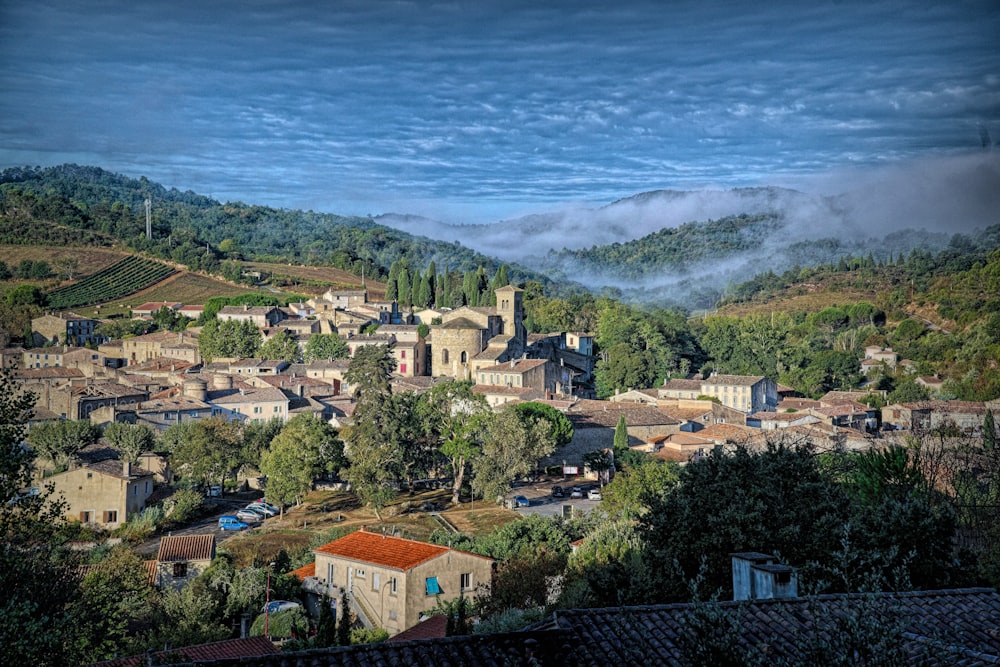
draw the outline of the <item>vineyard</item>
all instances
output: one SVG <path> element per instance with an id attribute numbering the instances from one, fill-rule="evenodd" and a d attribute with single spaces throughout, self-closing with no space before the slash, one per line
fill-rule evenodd
<path id="1" fill-rule="evenodd" d="M 174 268 L 157 261 L 147 259 L 137 256 L 129 256 L 117 263 L 74 284 L 54 290 L 48 294 L 48 306 L 55 310 L 72 308 L 111 301 L 142 290 L 164 279 L 175 272 Z"/>

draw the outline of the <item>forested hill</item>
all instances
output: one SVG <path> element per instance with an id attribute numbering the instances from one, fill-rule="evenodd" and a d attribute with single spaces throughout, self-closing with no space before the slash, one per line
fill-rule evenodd
<path id="1" fill-rule="evenodd" d="M 192 192 L 166 188 L 143 177 L 135 179 L 89 166 L 65 165 L 49 168 L 12 168 L 0 172 L 0 243 L 64 245 L 121 245 L 197 269 L 217 274 L 226 258 L 332 266 L 374 277 L 385 277 L 391 264 L 405 256 L 411 266 L 422 267 L 434 261 L 438 267 L 464 272 L 483 267 L 491 275 L 501 262 L 456 243 L 437 241 L 382 226 L 365 217 L 349 217 L 306 211 L 279 209 L 236 202 L 222 203 Z M 512 281 L 534 280 L 556 289 L 545 275 L 508 263 L 508 272 Z M 146 239 L 145 199 L 152 201 L 152 242 Z"/>

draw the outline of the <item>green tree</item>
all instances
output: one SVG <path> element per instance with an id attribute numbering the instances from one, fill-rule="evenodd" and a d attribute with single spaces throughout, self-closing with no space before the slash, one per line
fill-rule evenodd
<path id="1" fill-rule="evenodd" d="M 206 322 L 199 335 L 198 340 L 200 353 L 207 363 L 211 363 L 215 358 L 252 358 L 256 357 L 260 348 L 262 336 L 260 330 L 249 320 L 244 321 L 230 320 L 221 322 L 216 319 L 212 319 Z"/>
<path id="2" fill-rule="evenodd" d="M 73 420 L 58 420 L 39 423 L 28 434 L 28 441 L 34 451 L 53 463 L 57 469 L 64 470 L 81 449 L 96 442 L 99 436 L 99 430 L 89 422 Z"/>
<path id="3" fill-rule="evenodd" d="M 697 461 L 690 462 L 679 472 L 679 482 L 662 500 L 653 502 L 642 520 L 646 530 L 646 557 L 654 579 L 650 586 L 659 601 L 687 599 L 688 584 L 702 569 L 707 591 L 722 590 L 724 597 L 731 595 L 731 566 L 728 554 L 744 551 L 779 553 L 785 562 L 800 564 L 823 561 L 838 548 L 838 535 L 848 515 L 848 499 L 838 485 L 821 475 L 811 451 L 774 442 L 756 454 L 740 447 L 730 454 L 715 452 Z M 805 585 L 808 572 L 800 572 L 800 585 Z M 677 570 L 661 564 L 675 562 L 679 565 Z"/>
<path id="4" fill-rule="evenodd" d="M 241 458 L 242 440 L 239 424 L 230 422 L 220 418 L 212 418 L 192 422 L 182 431 L 180 440 L 173 446 L 172 459 L 175 469 L 197 486 L 206 486 L 217 483 L 223 486 L 226 479 L 234 474 L 243 462 Z"/>
<path id="5" fill-rule="evenodd" d="M 438 384 L 423 394 L 417 407 L 427 437 L 438 446 L 440 452 L 448 461 L 451 467 L 453 481 L 451 503 L 458 505 L 460 498 L 460 492 L 471 463 L 482 452 L 479 440 L 479 425 L 489 412 L 489 408 L 482 396 L 473 393 L 471 383 L 448 380 Z"/>
<path id="6" fill-rule="evenodd" d="M 550 405 L 532 401 L 515 404 L 514 410 L 524 419 L 544 420 L 550 426 L 550 433 L 557 448 L 569 443 L 573 439 L 574 431 L 571 421 L 566 415 Z"/>
<path id="7" fill-rule="evenodd" d="M 607 482 L 608 474 L 614 465 L 613 456 L 608 450 L 602 449 L 586 452 L 583 457 L 583 462 L 586 467 L 597 474 L 601 487 Z"/>
<path id="8" fill-rule="evenodd" d="M 291 363 L 302 362 L 302 353 L 296 341 L 285 331 L 281 331 L 266 340 L 260 347 L 258 354 L 261 358 L 271 360 L 281 360 Z"/>
<path id="9" fill-rule="evenodd" d="M 261 457 L 261 472 L 268 477 L 267 489 L 268 497 L 281 504 L 299 503 L 303 495 L 308 492 L 317 476 L 323 472 L 335 472 L 345 464 L 343 443 L 329 424 L 311 415 L 297 415 L 286 424 Z"/>
<path id="10" fill-rule="evenodd" d="M 349 349 L 346 342 L 339 336 L 335 334 L 312 334 L 306 342 L 304 357 L 306 362 L 311 362 L 321 360 L 330 360 L 343 359 L 349 357 Z"/>
<path id="11" fill-rule="evenodd" d="M 647 513 L 652 505 L 662 502 L 667 494 L 678 482 L 678 468 L 675 464 L 662 462 L 645 454 L 619 471 L 611 481 L 602 491 L 602 507 L 609 516 L 618 516 L 629 519 L 640 518 Z"/>
<path id="12" fill-rule="evenodd" d="M 104 429 L 104 436 L 108 441 L 112 448 L 118 452 L 123 460 L 132 463 L 137 463 L 141 454 L 152 449 L 155 445 L 155 435 L 151 428 L 143 424 L 134 424 L 114 422 L 107 425 Z"/>
<path id="13" fill-rule="evenodd" d="M 275 418 L 265 421 L 250 421 L 242 423 L 242 437 L 243 441 L 241 457 L 245 465 L 259 468 L 262 454 L 269 448 L 272 441 L 282 430 L 284 423 L 280 418 Z"/>
<path id="14" fill-rule="evenodd" d="M 396 363 L 390 348 L 384 344 L 359 347 L 343 378 L 352 387 L 357 400 L 352 426 L 343 433 L 347 444 L 345 450 L 349 463 L 346 476 L 359 500 L 374 509 L 380 522 L 382 509 L 395 497 L 402 470 L 402 456 L 401 445 L 404 422 L 395 410 L 390 382 Z"/>
<path id="15" fill-rule="evenodd" d="M 57 528 L 62 521 L 65 503 L 51 500 L 52 486 L 43 487 L 38 494 L 23 492 L 32 485 L 34 454 L 23 446 L 36 399 L 33 393 L 25 391 L 10 369 L 0 369 L 0 590 L 3 594 L 0 598 L 0 640 L 4 648 L 5 661 L 14 664 L 56 666 L 80 664 L 84 658 L 73 653 L 79 634 L 88 632 L 79 621 L 79 559 L 76 552 L 64 550 L 57 540 Z"/>
<path id="16" fill-rule="evenodd" d="M 151 606 L 154 596 L 154 590 L 148 581 L 148 576 L 140 557 L 127 547 L 117 547 L 95 567 L 89 570 L 81 582 L 81 593 L 80 608 L 84 617 L 81 621 L 89 631 L 80 635 L 75 652 L 89 662 L 112 659 L 118 655 L 124 647 L 137 640 L 134 635 L 135 629 L 151 621 Z"/>
<path id="17" fill-rule="evenodd" d="M 621 414 L 615 428 L 613 440 L 613 449 L 617 456 L 620 456 L 629 449 L 629 438 L 625 415 Z"/>
<path id="18" fill-rule="evenodd" d="M 486 499 L 500 503 L 514 481 L 531 473 L 538 461 L 555 450 L 555 443 L 547 423 L 536 421 L 527 426 L 512 407 L 505 407 L 484 421 L 482 433 L 482 455 L 473 460 L 473 490 Z"/>

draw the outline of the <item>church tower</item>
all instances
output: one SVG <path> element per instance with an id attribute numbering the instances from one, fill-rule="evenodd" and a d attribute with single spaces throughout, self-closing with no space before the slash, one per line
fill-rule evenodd
<path id="1" fill-rule="evenodd" d="M 509 285 L 496 289 L 497 314 L 501 317 L 503 324 L 503 334 L 514 337 L 519 342 L 522 350 L 526 345 L 527 341 L 526 330 L 523 323 L 523 305 L 522 301 L 523 291 L 515 287 Z"/>

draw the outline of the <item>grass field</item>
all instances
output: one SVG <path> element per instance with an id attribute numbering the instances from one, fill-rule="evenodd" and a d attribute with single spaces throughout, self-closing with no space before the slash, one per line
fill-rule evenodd
<path id="1" fill-rule="evenodd" d="M 318 535 L 325 539 L 336 530 L 351 531 L 363 526 L 407 538 L 426 541 L 432 532 L 442 526 L 428 512 L 420 509 L 424 502 L 445 508 L 439 513 L 461 532 L 474 535 L 485 534 L 518 518 L 515 512 L 491 504 L 477 505 L 473 512 L 467 503 L 453 509 L 449 506 L 450 492 L 446 490 L 432 490 L 412 495 L 402 494 L 388 507 L 383 510 L 381 523 L 370 509 L 361 507 L 353 496 L 342 492 L 318 491 L 310 493 L 299 507 L 288 509 L 282 519 L 270 519 L 264 528 L 234 537 L 225 543 L 225 549 L 234 555 L 237 565 L 270 561 L 283 548 L 290 554 L 302 553 Z"/>
<path id="2" fill-rule="evenodd" d="M 361 277 L 334 267 L 319 267 L 257 262 L 246 262 L 246 269 L 261 271 L 273 276 L 275 282 L 282 280 L 302 281 L 298 284 L 282 288 L 292 292 L 314 294 L 320 294 L 329 288 L 350 289 L 357 289 L 361 287 Z M 366 279 L 365 283 L 371 300 L 379 300 L 384 298 L 386 284 Z"/>
<path id="3" fill-rule="evenodd" d="M 68 247 L 5 245 L 0 245 L 0 259 L 12 268 L 24 260 L 45 261 L 54 267 L 56 262 L 67 257 L 77 258 L 78 266 L 78 275 L 90 275 L 110 266 L 123 259 L 130 254 L 111 249 L 88 247 Z"/>

